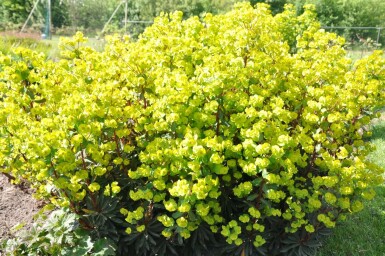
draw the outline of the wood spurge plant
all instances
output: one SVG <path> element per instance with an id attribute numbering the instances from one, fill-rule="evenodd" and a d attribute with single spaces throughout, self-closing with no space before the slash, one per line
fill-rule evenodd
<path id="1" fill-rule="evenodd" d="M 52 205 L 69 209 L 80 216 L 79 224 L 98 238 L 106 237 L 118 244 L 117 255 L 146 255 L 313 255 L 323 236 L 348 214 L 360 211 L 363 207 L 362 201 L 374 198 L 373 186 L 381 183 L 383 170 L 365 159 L 373 147 L 363 141 L 369 132 L 362 128 L 376 116 L 373 109 L 385 103 L 385 61 L 380 50 L 355 63 L 346 57 L 343 39 L 320 28 L 313 6 L 306 6 L 302 16 L 296 16 L 294 6 L 288 5 L 284 12 L 273 16 L 267 4 L 259 4 L 255 7 L 243 3 L 235 5 L 233 10 L 223 15 L 206 14 L 201 21 L 197 16 L 183 21 L 181 12 L 160 15 L 135 42 L 127 36 L 110 36 L 103 52 L 81 45 L 87 40 L 81 33 L 62 41 L 62 57 L 58 62 L 47 61 L 43 55 L 26 49 L 16 48 L 13 55 L 0 55 L 0 165 L 17 180 L 28 179 L 36 189 L 36 197 L 49 199 Z"/>

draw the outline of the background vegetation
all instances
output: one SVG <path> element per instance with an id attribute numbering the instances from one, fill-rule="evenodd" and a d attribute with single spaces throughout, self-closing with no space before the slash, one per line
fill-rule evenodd
<path id="1" fill-rule="evenodd" d="M 251 3 L 266 2 L 270 4 L 273 13 L 278 13 L 282 11 L 286 3 L 295 4 L 298 14 L 303 13 L 303 4 L 315 4 L 319 18 L 323 26 L 346 26 L 385 27 L 385 2 L 381 0 L 250 0 Z M 65 35 L 72 35 L 79 29 L 89 35 L 94 35 L 102 30 L 105 24 L 121 1 L 121 0 L 52 0 L 52 23 L 55 33 Z M 201 16 L 204 12 L 219 13 L 228 11 L 235 2 L 240 2 L 241 0 L 169 0 L 165 1 L 153 0 L 128 0 L 128 21 L 151 21 L 162 12 L 171 12 L 177 10 L 183 11 L 185 17 L 196 15 Z M 0 30 L 19 30 L 27 17 L 35 0 L 0 0 Z M 45 1 L 41 1 L 38 8 L 33 17 L 29 27 L 36 30 L 42 30 L 44 26 L 46 11 Z M 372 37 L 372 39 L 377 37 L 377 30 L 358 31 L 354 30 L 340 30 L 336 32 L 346 35 L 350 40 L 359 40 L 358 36 L 364 38 Z M 120 31 L 124 28 L 124 4 L 118 11 L 109 28 L 110 33 Z M 148 23 L 130 23 L 127 32 L 136 35 L 141 32 Z M 382 36 L 382 43 L 384 43 L 385 36 Z"/>

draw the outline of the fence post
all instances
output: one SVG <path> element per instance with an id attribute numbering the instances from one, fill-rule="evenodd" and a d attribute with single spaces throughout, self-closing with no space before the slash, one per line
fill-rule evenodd
<path id="1" fill-rule="evenodd" d="M 383 28 L 378 28 L 378 31 L 376 43 L 378 46 L 380 37 L 381 29 Z"/>
<path id="2" fill-rule="evenodd" d="M 36 0 L 36 2 L 35 2 L 33 7 L 27 18 L 27 19 L 23 25 L 20 31 L 21 34 L 24 30 L 28 22 L 32 16 L 32 15 L 34 12 L 37 6 L 40 1 L 41 0 Z"/>

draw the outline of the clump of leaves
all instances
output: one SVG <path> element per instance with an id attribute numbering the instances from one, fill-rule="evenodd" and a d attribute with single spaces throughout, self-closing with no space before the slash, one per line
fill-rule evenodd
<path id="1" fill-rule="evenodd" d="M 43 217 L 33 224 L 32 229 L 15 234 L 15 238 L 1 241 L 0 246 L 0 252 L 4 255 L 26 255 L 30 256 L 53 255 L 79 256 L 94 255 L 102 256 L 111 255 L 115 255 L 115 245 L 111 240 L 104 238 L 94 240 L 86 230 L 79 228 L 77 215 L 65 209 L 60 209 L 54 211 L 44 218 Z"/>

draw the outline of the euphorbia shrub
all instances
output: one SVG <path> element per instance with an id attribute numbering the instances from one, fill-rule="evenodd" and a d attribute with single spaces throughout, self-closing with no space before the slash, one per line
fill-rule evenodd
<path id="1" fill-rule="evenodd" d="M 54 205 L 68 208 L 84 217 L 80 223 L 86 229 L 93 230 L 96 236 L 107 236 L 119 244 L 121 254 L 150 255 L 311 255 L 317 246 L 319 237 L 350 213 L 360 211 L 364 200 L 374 198 L 373 186 L 382 182 L 382 169 L 368 162 L 366 156 L 372 147 L 362 139 L 368 133 L 362 128 L 374 117 L 373 109 L 383 104 L 385 80 L 385 62 L 380 51 L 353 64 L 343 49 L 343 39 L 321 29 L 311 6 L 298 18 L 291 5 L 282 13 L 272 17 L 267 5 L 261 4 L 254 8 L 247 4 L 238 4 L 230 13 L 214 16 L 208 13 L 201 21 L 198 17 L 182 20 L 182 13 L 162 14 L 135 43 L 127 37 L 110 37 L 103 53 L 81 45 L 86 39 L 79 33 L 72 39 L 63 41 L 63 58 L 56 62 L 44 60 L 44 56 L 25 49 L 15 50 L 14 56 L 0 56 L 0 70 L 1 165 L 16 179 L 28 179 L 37 190 L 37 197 L 49 198 Z"/>

